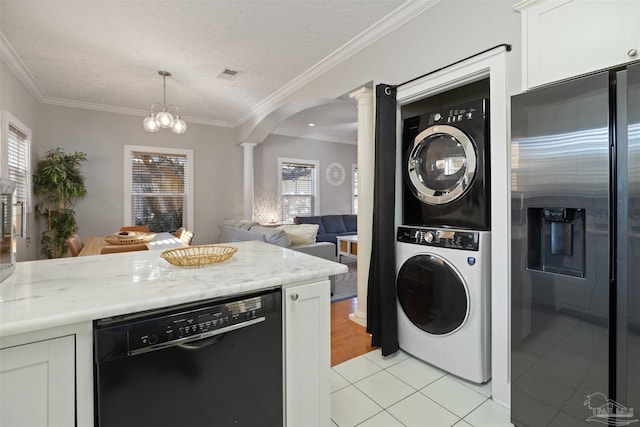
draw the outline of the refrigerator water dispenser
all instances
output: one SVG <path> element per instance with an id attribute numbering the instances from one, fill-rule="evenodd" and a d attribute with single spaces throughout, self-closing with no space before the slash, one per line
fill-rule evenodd
<path id="1" fill-rule="evenodd" d="M 585 277 L 585 209 L 569 208 L 546 207 L 542 208 L 527 208 L 528 233 L 527 268 L 529 269 L 577 277 Z"/>

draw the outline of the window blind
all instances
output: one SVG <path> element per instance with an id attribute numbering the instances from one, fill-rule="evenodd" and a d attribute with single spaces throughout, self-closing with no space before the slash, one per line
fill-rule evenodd
<path id="1" fill-rule="evenodd" d="M 134 151 L 131 154 L 131 224 L 138 225 L 147 225 L 152 232 L 172 232 L 183 226 L 187 227 L 185 220 L 188 216 L 188 163 L 186 155 L 176 154 L 150 153 Z"/>
<path id="2" fill-rule="evenodd" d="M 282 223 L 292 223 L 295 216 L 309 216 L 314 215 L 316 179 L 315 166 L 310 164 L 290 163 L 282 163 L 282 168 L 281 172 L 282 176 L 281 182 L 282 182 L 281 194 L 282 202 Z"/>
<path id="3" fill-rule="evenodd" d="M 28 136 L 9 123 L 8 130 L 7 165 L 8 169 L 8 178 L 16 182 L 16 192 L 17 200 L 25 202 L 27 209 L 30 205 L 30 142 Z"/>

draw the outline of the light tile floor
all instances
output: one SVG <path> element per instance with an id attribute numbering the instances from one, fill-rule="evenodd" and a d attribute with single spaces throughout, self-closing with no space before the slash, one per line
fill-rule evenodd
<path id="1" fill-rule="evenodd" d="M 463 380 L 400 351 L 389 357 L 383 357 L 379 349 L 340 364 L 333 367 L 331 375 L 331 415 L 333 426 L 344 427 L 449 427 L 507 427 L 511 426 L 508 410 L 490 399 L 491 391 L 490 383 L 480 385 Z"/>

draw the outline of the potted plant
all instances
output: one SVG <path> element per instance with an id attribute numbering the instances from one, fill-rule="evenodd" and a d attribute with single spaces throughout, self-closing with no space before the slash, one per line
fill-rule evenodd
<path id="1" fill-rule="evenodd" d="M 39 196 L 45 196 L 36 204 L 36 214 L 45 218 L 47 222 L 46 229 L 41 236 L 41 254 L 48 258 L 58 258 L 67 253 L 66 239 L 77 230 L 74 207 L 77 200 L 84 198 L 87 192 L 80 170 L 82 162 L 86 160 L 86 153 L 77 151 L 71 154 L 64 153 L 61 148 L 46 152 L 46 157 L 38 162 L 37 172 L 33 176 L 33 192 Z"/>

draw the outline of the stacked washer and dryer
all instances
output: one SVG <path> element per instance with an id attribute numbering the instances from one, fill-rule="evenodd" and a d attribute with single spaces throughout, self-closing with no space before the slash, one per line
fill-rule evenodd
<path id="1" fill-rule="evenodd" d="M 403 169 L 402 223 L 397 232 L 397 270 L 398 333 L 400 348 L 412 355 L 464 379 L 483 384 L 490 378 L 490 209 L 488 99 L 479 99 L 465 104 L 445 108 L 403 120 Z"/>

